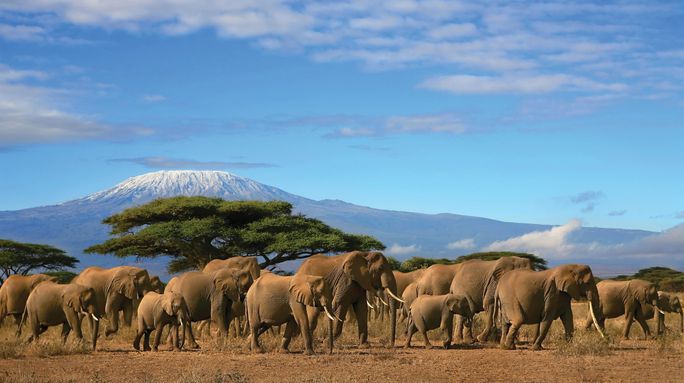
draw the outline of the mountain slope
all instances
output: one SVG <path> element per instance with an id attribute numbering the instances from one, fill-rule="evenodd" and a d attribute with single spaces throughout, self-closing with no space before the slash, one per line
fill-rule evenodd
<path id="1" fill-rule="evenodd" d="M 335 200 L 316 201 L 292 194 L 271 186 L 225 172 L 215 171 L 160 171 L 129 178 L 110 189 L 91 194 L 83 198 L 56 205 L 13 211 L 0 211 L 0 238 L 9 238 L 21 241 L 47 243 L 63 248 L 82 259 L 82 267 L 94 264 L 110 265 L 119 264 L 125 261 L 116 258 L 82 254 L 82 249 L 107 239 L 108 227 L 100 223 L 102 219 L 125 208 L 147 202 L 156 198 L 184 195 L 192 196 L 197 195 L 218 197 L 230 200 L 284 200 L 293 204 L 296 211 L 318 218 L 331 225 L 346 231 L 374 235 L 389 247 L 395 244 L 416 250 L 412 253 L 398 251 L 395 255 L 400 259 L 415 255 L 451 257 L 476 250 L 491 243 L 533 231 L 548 230 L 552 226 L 531 224 L 503 222 L 490 219 L 452 214 L 426 214 L 375 209 Z M 648 231 L 593 228 L 581 228 L 572 234 L 570 239 L 577 243 L 597 243 L 608 245 L 630 242 L 654 233 Z M 449 243 L 464 239 L 472 240 L 472 247 L 459 250 L 446 248 Z M 146 260 L 146 265 L 157 272 L 163 271 L 164 260 Z"/>

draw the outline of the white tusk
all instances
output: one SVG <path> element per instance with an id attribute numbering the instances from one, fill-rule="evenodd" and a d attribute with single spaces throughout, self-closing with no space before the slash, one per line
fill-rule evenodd
<path id="1" fill-rule="evenodd" d="M 369 308 L 374 309 L 376 308 L 367 300 L 367 304 Z"/>
<path id="2" fill-rule="evenodd" d="M 343 322 L 343 320 L 336 316 L 335 315 L 336 320 L 340 321 L 338 322 Z"/>
<path id="3" fill-rule="evenodd" d="M 95 315 L 91 313 L 92 314 L 90 314 L 95 321 L 99 321 L 99 320 Z"/>
<path id="4" fill-rule="evenodd" d="M 405 301 L 398 297 L 394 294 L 387 288 L 386 287 L 386 291 L 392 298 L 401 303 L 405 303 Z"/>
<path id="5" fill-rule="evenodd" d="M 657 308 L 659 312 L 663 315 L 667 314 L 662 310 L 658 308 Z"/>
<path id="6" fill-rule="evenodd" d="M 334 321 L 335 319 L 329 312 L 326 306 L 324 306 L 324 310 L 329 319 Z"/>
<path id="7" fill-rule="evenodd" d="M 180 325 L 183 326 L 184 326 L 184 324 L 182 318 L 179 318 Z"/>
<path id="8" fill-rule="evenodd" d="M 389 306 L 387 302 L 385 302 L 382 298 L 378 296 L 378 298 L 382 304 L 386 305 L 384 306 Z"/>
<path id="9" fill-rule="evenodd" d="M 589 311 L 590 311 L 593 322 L 597 330 L 603 339 L 604 337 L 605 339 L 605 335 L 601 329 L 595 316 L 592 303 L 590 299 L 589 304 Z"/>

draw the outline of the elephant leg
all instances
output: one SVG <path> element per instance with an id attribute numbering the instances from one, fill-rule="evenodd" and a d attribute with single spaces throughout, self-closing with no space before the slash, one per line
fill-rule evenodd
<path id="1" fill-rule="evenodd" d="M 417 329 L 410 318 L 408 319 L 407 330 L 407 338 L 405 346 L 406 348 L 410 348 L 411 346 L 411 340 L 413 336 Z"/>
<path id="2" fill-rule="evenodd" d="M 299 327 L 301 333 L 304 340 L 305 346 L 305 355 L 313 355 L 313 332 L 309 325 L 308 321 L 307 310 L 307 306 L 299 303 L 291 304 L 293 313 L 294 319 Z M 287 325 L 285 330 L 287 333 Z"/>
<path id="3" fill-rule="evenodd" d="M 189 344 L 189 348 L 192 349 L 199 349 L 200 347 L 197 343 L 194 336 L 192 329 L 192 324 L 189 320 L 188 322 L 185 327 L 186 327 L 185 333 L 184 335 L 187 340 L 188 338 L 190 342 Z"/>
<path id="4" fill-rule="evenodd" d="M 448 349 L 452 342 L 453 336 L 453 316 L 449 313 L 446 317 L 442 319 L 442 323 L 440 327 L 441 327 L 444 337 L 443 344 L 443 348 Z"/>
<path id="5" fill-rule="evenodd" d="M 261 329 L 263 326 L 259 323 L 258 319 L 254 317 L 250 314 L 249 323 L 250 321 L 250 336 L 249 334 L 250 350 L 253 352 L 258 352 L 263 353 L 264 351 L 259 342 L 259 337 L 262 333 Z"/>
<path id="6" fill-rule="evenodd" d="M 484 327 L 480 334 L 476 337 L 478 342 L 483 343 L 487 341 L 491 332 L 493 325 L 493 309 L 487 308 L 484 313 Z M 493 304 L 489 306 L 493 306 Z"/>
<path id="7" fill-rule="evenodd" d="M 507 331 L 504 331 L 502 335 L 502 341 L 505 335 L 505 340 L 503 343 L 502 348 L 506 349 L 511 350 L 515 349 L 516 347 L 514 343 L 519 329 L 522 324 L 520 323 L 512 323 L 507 326 Z"/>
<path id="8" fill-rule="evenodd" d="M 418 330 L 421 334 L 423 336 L 424 342 L 424 347 L 427 349 L 433 348 L 430 342 L 428 337 L 427 332 L 424 328 L 422 329 L 419 328 Z"/>
<path id="9" fill-rule="evenodd" d="M 541 322 L 539 329 L 539 334 L 536 338 L 533 345 L 532 349 L 535 350 L 541 350 L 542 348 L 542 344 L 551 326 L 552 322 L 552 320 L 546 320 Z"/>
<path id="10" fill-rule="evenodd" d="M 317 325 L 318 318 L 320 314 L 321 310 L 315 307 L 307 306 L 306 308 L 309 326 L 313 332 L 316 329 Z"/>
<path id="11" fill-rule="evenodd" d="M 357 318 L 358 333 L 359 339 L 359 347 L 365 348 L 369 348 L 371 346 L 368 342 L 368 324 L 366 320 L 368 308 L 365 300 L 361 300 L 353 304 L 354 312 Z"/>
<path id="12" fill-rule="evenodd" d="M 563 313 L 560 317 L 562 323 L 565 331 L 565 337 L 566 341 L 568 341 L 573 338 L 574 327 L 573 312 L 569 309 Z"/>
<path id="13" fill-rule="evenodd" d="M 127 302 L 123 305 L 122 309 L 123 313 L 123 319 L 124 325 L 129 328 L 132 324 L 133 314 L 133 303 L 131 302 Z"/>
<path id="14" fill-rule="evenodd" d="M 117 311 L 115 311 L 109 315 L 110 320 L 105 330 L 105 336 L 109 337 L 112 334 L 117 332 L 119 327 L 119 315 Z"/>
<path id="15" fill-rule="evenodd" d="M 62 326 L 61 336 L 62 338 L 62 342 L 63 344 L 66 343 L 67 338 L 71 330 L 71 328 L 67 322 L 64 322 Z"/>
<path id="16" fill-rule="evenodd" d="M 631 310 L 626 313 L 625 318 L 625 325 L 623 329 L 623 331 L 622 338 L 626 340 L 627 339 L 629 339 L 629 334 L 634 318 L 634 310 Z"/>
<path id="17" fill-rule="evenodd" d="M 151 331 L 153 330 L 147 329 L 146 329 L 144 333 L 143 348 L 144 351 L 149 351 L 151 350 L 150 345 L 150 339 Z"/>
<path id="18" fill-rule="evenodd" d="M 540 331 L 540 323 L 536 323 L 538 324 L 533 325 L 533 331 L 531 339 L 531 343 L 535 344 L 534 343 L 537 339 L 539 337 Z"/>
<path id="19" fill-rule="evenodd" d="M 81 319 L 78 313 L 74 312 L 67 312 L 66 315 L 67 321 L 70 327 L 74 332 L 75 337 L 79 340 L 82 340 L 83 338 L 81 327 Z"/>
<path id="20" fill-rule="evenodd" d="M 640 309 L 636 314 L 635 316 L 637 321 L 641 327 L 643 333 L 644 339 L 646 339 L 650 338 L 651 334 L 650 329 L 646 321 L 646 320 L 641 313 Z M 657 310 L 656 308 L 653 309 Z"/>
<path id="21" fill-rule="evenodd" d="M 136 335 L 133 342 L 133 346 L 135 350 L 140 351 L 140 341 L 145 331 L 143 328 L 139 327 L 136 333 Z"/>
<path id="22" fill-rule="evenodd" d="M 349 307 L 345 305 L 341 305 L 337 310 L 337 314 L 339 318 L 343 320 L 343 321 L 335 321 L 334 330 L 334 337 L 336 338 L 340 336 L 342 332 L 344 322 L 343 322 L 346 318 L 347 311 Z M 310 328 L 315 329 L 313 326 Z"/>
<path id="23" fill-rule="evenodd" d="M 459 343 L 463 342 L 463 329 L 464 325 L 463 320 L 464 318 L 460 315 L 456 315 L 456 321 L 455 325 L 456 329 L 455 334 L 455 340 L 458 344 Z"/>
<path id="24" fill-rule="evenodd" d="M 289 345 L 294 334 L 297 325 L 293 317 L 286 324 L 283 336 L 281 341 L 280 348 L 281 351 L 287 353 L 289 352 Z"/>
<path id="25" fill-rule="evenodd" d="M 99 321 L 97 322 L 90 318 L 91 326 L 91 337 L 92 349 L 96 351 L 96 346 L 97 340 L 99 333 Z"/>
<path id="26" fill-rule="evenodd" d="M 158 323 L 155 329 L 155 336 L 153 341 L 152 350 L 153 351 L 158 351 L 158 348 L 164 328 L 164 324 Z M 176 334 L 172 331 L 169 332 L 172 334 L 172 341 L 175 346 L 174 349 L 176 349 L 178 343 Z"/>
<path id="27" fill-rule="evenodd" d="M 655 334 L 657 335 L 661 335 L 664 331 L 665 326 L 664 325 L 664 315 L 662 314 L 658 311 L 657 310 L 655 314 L 656 320 L 655 319 L 656 325 L 656 329 Z"/>

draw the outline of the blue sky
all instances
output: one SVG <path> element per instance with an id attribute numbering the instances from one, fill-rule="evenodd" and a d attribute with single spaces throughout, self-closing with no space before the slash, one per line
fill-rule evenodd
<path id="1" fill-rule="evenodd" d="M 208 1 L 163 1 L 115 2 L 3 0 L 0 9 L 0 211 L 61 202 L 109 187 L 127 177 L 158 169 L 205 168 L 225 170 L 314 199 L 335 198 L 372 207 L 433 213 L 450 212 L 520 222 L 562 224 L 578 218 L 583 225 L 664 230 L 684 222 L 684 129 L 684 45 L 684 5 L 680 2 L 448 2 L 436 1 L 318 2 L 234 1 L 223 5 Z"/>

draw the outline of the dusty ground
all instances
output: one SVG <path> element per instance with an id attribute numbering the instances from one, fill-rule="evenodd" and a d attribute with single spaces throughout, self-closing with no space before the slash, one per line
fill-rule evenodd
<path id="1" fill-rule="evenodd" d="M 133 329 L 124 329 L 112 339 L 102 339 L 99 352 L 89 353 L 72 342 L 65 350 L 56 339 L 59 329 L 51 329 L 37 345 L 26 346 L 17 342 L 7 321 L 0 332 L 0 382 L 237 382 L 314 382 L 427 381 L 586 382 L 684 382 L 684 344 L 679 334 L 670 332 L 661 340 L 616 340 L 622 321 L 616 320 L 608 325 L 610 340 L 602 341 L 595 332 L 579 330 L 571 343 L 562 341 L 559 322 L 555 325 L 545 343 L 546 351 L 533 352 L 527 349 L 528 329 L 522 332 L 520 338 L 523 344 L 515 351 L 499 350 L 494 343 L 470 346 L 457 346 L 451 350 L 423 350 L 421 337 L 414 338 L 414 349 L 386 348 L 386 326 L 381 322 L 372 323 L 371 333 L 380 335 L 371 339 L 372 349 L 356 349 L 352 325 L 338 342 L 339 346 L 332 355 L 321 354 L 310 357 L 301 354 L 301 343 L 298 339 L 292 345 L 293 354 L 268 353 L 251 355 L 244 347 L 244 340 L 230 338 L 226 343 L 206 337 L 199 341 L 203 348 L 199 351 L 144 353 L 134 351 L 130 345 Z M 263 342 L 265 349 L 272 350 L 278 341 L 273 337 L 264 333 Z M 668 316 L 668 325 L 675 326 L 675 317 Z M 633 327 L 632 336 L 639 337 L 640 330 Z M 404 338 L 400 335 L 397 345 L 403 345 Z M 319 343 L 317 351 L 324 351 Z M 575 319 L 578 326 L 583 320 Z M 436 332 L 432 338 L 440 338 Z"/>

